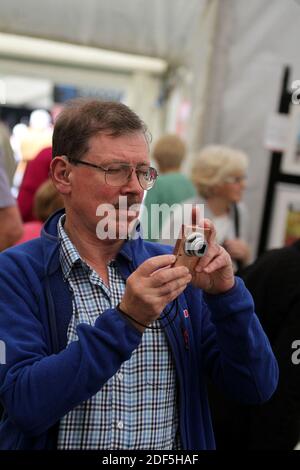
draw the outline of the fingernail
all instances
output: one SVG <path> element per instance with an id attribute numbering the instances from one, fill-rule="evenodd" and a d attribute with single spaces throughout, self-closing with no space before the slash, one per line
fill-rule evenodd
<path id="1" fill-rule="evenodd" d="M 198 273 L 202 271 L 202 267 L 201 266 L 197 266 L 195 269 L 197 273 L 198 271 Z"/>

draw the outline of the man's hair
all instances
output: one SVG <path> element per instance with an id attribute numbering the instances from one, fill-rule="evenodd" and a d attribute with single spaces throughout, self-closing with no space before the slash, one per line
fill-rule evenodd
<path id="1" fill-rule="evenodd" d="M 145 124 L 132 110 L 122 103 L 106 101 L 77 99 L 68 102 L 63 110 L 59 115 L 54 126 L 53 139 L 53 146 L 52 157 L 65 155 L 79 160 L 88 150 L 88 143 L 90 138 L 99 133 L 116 137 L 142 131 L 148 144 L 150 140 L 150 134 Z"/>
<path id="2" fill-rule="evenodd" d="M 156 143 L 153 150 L 152 154 L 153 158 L 157 163 L 161 171 L 175 168 L 179 168 L 185 156 L 186 148 L 184 141 L 178 136 L 174 134 L 168 134 L 161 137 Z"/>
<path id="3" fill-rule="evenodd" d="M 192 180 L 198 190 L 198 193 L 205 198 L 209 197 L 213 187 L 223 182 L 225 178 L 232 175 L 237 172 L 244 174 L 246 172 L 248 165 L 248 157 L 244 152 L 233 148 L 221 145 L 210 145 L 202 149 L 196 158 L 192 172 Z"/>

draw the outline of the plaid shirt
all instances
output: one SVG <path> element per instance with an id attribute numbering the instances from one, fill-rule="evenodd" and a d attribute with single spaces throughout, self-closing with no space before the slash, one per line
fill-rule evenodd
<path id="1" fill-rule="evenodd" d="M 175 369 L 167 341 L 162 330 L 146 330 L 139 346 L 133 353 L 130 359 L 122 364 L 117 374 L 110 378 L 98 393 L 72 410 L 60 420 L 58 440 L 58 449 L 159 449 L 163 450 L 179 448 L 178 416 L 176 395 L 177 393 Z M 73 314 L 68 329 L 68 343 L 78 340 L 76 328 L 79 323 L 87 323 L 93 325 L 98 315 L 106 309 L 115 307 L 121 300 L 125 290 L 125 283 L 113 260 L 108 265 L 109 287 L 105 285 L 97 273 L 85 263 L 63 229 L 63 215 L 58 224 L 58 233 L 61 240 L 60 259 L 64 278 L 73 294 Z"/>

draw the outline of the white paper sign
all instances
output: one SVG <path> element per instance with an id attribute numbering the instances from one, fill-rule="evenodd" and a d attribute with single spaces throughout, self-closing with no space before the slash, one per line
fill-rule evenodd
<path id="1" fill-rule="evenodd" d="M 289 114 L 284 114 L 275 113 L 270 115 L 267 121 L 264 138 L 264 145 L 268 150 L 275 151 L 280 151 L 282 152 L 286 150 L 287 146 L 288 135 L 289 129 Z"/>

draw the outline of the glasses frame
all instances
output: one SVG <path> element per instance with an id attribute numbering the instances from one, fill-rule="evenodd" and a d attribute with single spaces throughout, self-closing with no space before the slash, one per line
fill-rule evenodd
<path id="1" fill-rule="evenodd" d="M 113 185 L 107 182 L 107 173 L 109 169 L 93 163 L 82 160 L 81 160 L 66 156 L 66 157 L 70 163 L 79 164 L 94 168 L 95 168 L 104 172 L 105 176 L 105 182 L 108 186 L 115 187 L 122 187 L 125 183 L 118 185 Z M 135 171 L 138 180 L 140 185 L 143 190 L 147 190 L 152 189 L 155 183 L 158 176 L 158 174 L 157 170 L 153 167 L 149 166 L 148 169 L 149 171 L 150 169 L 154 171 L 156 176 L 153 182 L 152 186 L 145 188 L 141 184 L 139 175 L 140 175 L 142 171 L 129 164 L 121 164 L 121 166 L 125 166 L 129 168 L 132 170 L 129 176 L 128 177 L 127 182 L 129 181 L 132 175 L 133 171 Z"/>
<path id="2" fill-rule="evenodd" d="M 229 184 L 241 184 L 248 180 L 246 175 L 242 176 L 232 176 L 226 177 L 223 181 L 224 183 Z"/>

